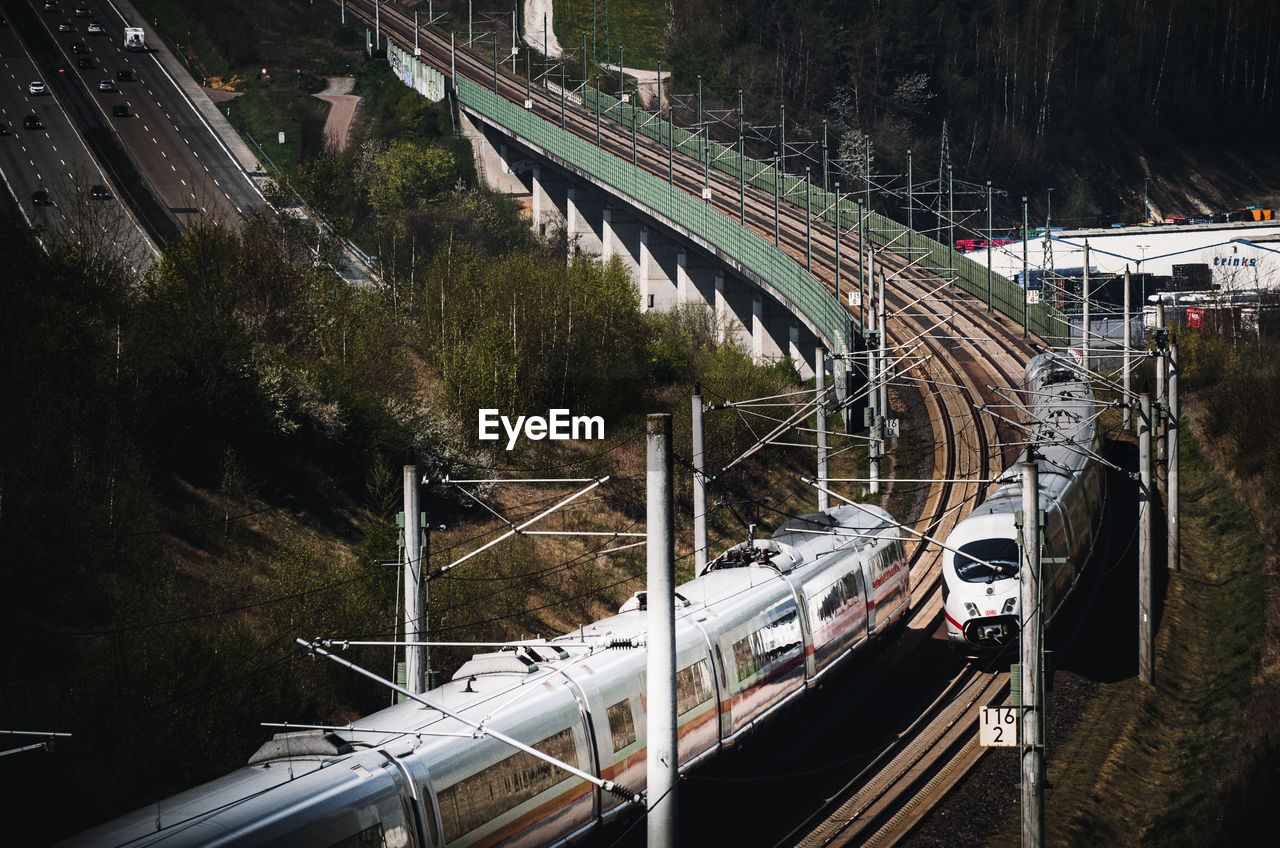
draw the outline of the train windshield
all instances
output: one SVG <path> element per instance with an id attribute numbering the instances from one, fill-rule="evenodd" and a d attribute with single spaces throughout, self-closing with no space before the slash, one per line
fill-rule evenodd
<path id="1" fill-rule="evenodd" d="M 954 561 L 956 572 L 962 580 L 973 583 L 990 582 L 999 579 L 1014 577 L 1018 575 L 1019 549 L 1016 540 L 1009 538 L 992 538 L 973 541 L 960 547 Z"/>

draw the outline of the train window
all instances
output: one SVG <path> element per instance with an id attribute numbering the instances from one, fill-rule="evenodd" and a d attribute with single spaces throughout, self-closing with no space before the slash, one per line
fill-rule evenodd
<path id="1" fill-rule="evenodd" d="M 519 751 L 505 759 L 440 791 L 437 796 L 444 827 L 445 842 L 450 842 L 513 809 L 524 802 L 571 777 L 567 772 L 524 751 Z M 568 728 L 533 745 L 536 749 L 577 768 L 578 756 L 572 728 Z"/>
<path id="2" fill-rule="evenodd" d="M 432 800 L 432 792 L 429 786 L 424 784 L 421 791 L 422 807 L 425 814 L 424 828 L 427 835 L 427 846 L 437 845 L 439 839 L 434 807 Z"/>
<path id="3" fill-rule="evenodd" d="M 750 677 L 756 671 L 754 655 L 751 648 L 751 634 L 734 642 L 733 650 L 737 672 L 737 680 L 740 682 Z"/>
<path id="4" fill-rule="evenodd" d="M 1019 552 L 1017 540 L 1009 538 L 992 538 L 973 541 L 961 546 L 954 559 L 954 565 L 958 576 L 964 581 L 973 583 L 990 582 L 998 579 L 1018 576 Z"/>
<path id="5" fill-rule="evenodd" d="M 795 610 L 791 610 L 735 642 L 733 648 L 737 670 L 737 680 L 741 682 L 760 670 L 764 669 L 800 647 L 801 641 L 798 618 Z"/>
<path id="6" fill-rule="evenodd" d="M 712 697 L 710 674 L 705 660 L 699 660 L 693 664 L 678 672 L 676 679 L 677 715 L 683 715 L 708 700 Z"/>
<path id="7" fill-rule="evenodd" d="M 624 699 L 608 707 L 607 713 L 612 739 L 613 751 L 617 752 L 636 742 L 636 734 L 630 698 Z"/>
<path id="8" fill-rule="evenodd" d="M 723 691 L 728 689 L 727 675 L 725 663 L 719 642 L 714 645 L 715 650 L 716 660 L 720 676 L 720 684 Z"/>
<path id="9" fill-rule="evenodd" d="M 863 594 L 862 574 L 859 568 L 849 572 L 829 587 L 816 607 L 819 620 L 826 621 L 837 617 L 846 607 L 850 600 L 856 600 L 861 598 Z"/>

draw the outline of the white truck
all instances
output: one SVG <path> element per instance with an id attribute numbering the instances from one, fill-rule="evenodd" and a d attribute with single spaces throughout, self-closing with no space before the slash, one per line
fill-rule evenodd
<path id="1" fill-rule="evenodd" d="M 145 51 L 148 49 L 145 43 L 144 32 L 142 28 L 138 27 L 124 27 L 124 45 L 126 50 L 135 51 Z"/>

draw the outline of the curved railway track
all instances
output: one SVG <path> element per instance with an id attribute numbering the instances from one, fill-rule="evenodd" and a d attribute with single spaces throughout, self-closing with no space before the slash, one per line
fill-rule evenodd
<path id="1" fill-rule="evenodd" d="M 887 337 L 890 354 L 915 346 L 922 360 L 894 375 L 895 392 L 918 391 L 928 415 L 934 450 L 931 487 L 913 529 L 929 538 L 940 539 L 982 499 L 991 479 L 1018 453 L 1008 427 L 980 411 L 984 405 L 1003 402 L 991 387 L 1017 386 L 1032 348 L 1022 337 L 1022 329 L 933 274 L 913 266 L 908 257 L 877 248 L 875 273 L 886 275 Z M 928 698 L 906 730 L 884 731 L 876 756 L 787 825 L 795 827 L 778 845 L 894 844 L 981 756 L 976 744 L 976 708 L 1000 701 L 1007 692 L 1007 676 L 963 664 L 935 696 Z M 636 165 L 694 197 L 701 197 L 705 179 L 711 188 L 710 206 L 772 241 L 775 233 L 774 195 L 748 186 L 745 208 L 738 203 L 739 185 L 718 170 L 705 175 L 703 164 L 679 154 L 669 161 L 667 148 L 644 136 L 634 139 Z M 942 624 L 940 547 L 909 541 L 914 607 L 907 627 L 918 637 L 900 642 L 885 685 L 917 685 L 904 670 Z M 806 227 L 807 211 L 788 202 L 781 204 L 777 220 L 778 246 L 835 293 L 835 229 L 820 217 Z M 634 141 L 629 129 L 568 103 L 536 85 L 529 90 L 533 113 L 559 126 L 563 107 L 565 129 L 630 163 Z M 415 40 L 427 60 L 444 70 L 456 59 L 456 71 L 520 104 L 526 100 L 526 82 L 493 70 L 493 64 L 460 49 L 453 54 L 447 37 L 423 27 Z M 389 6 L 382 6 L 381 27 L 405 47 L 415 44 L 412 18 Z M 844 233 L 840 280 L 857 280 L 858 239 Z M 373 27 L 372 2 L 348 0 L 346 12 Z"/>

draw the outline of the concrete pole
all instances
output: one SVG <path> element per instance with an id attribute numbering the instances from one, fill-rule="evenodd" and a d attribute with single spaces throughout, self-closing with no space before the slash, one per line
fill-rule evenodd
<path id="1" fill-rule="evenodd" d="M 1090 276 L 1089 265 L 1090 249 L 1087 239 L 1084 246 L 1083 291 L 1082 318 L 1082 357 L 1085 370 L 1091 371 L 1090 346 L 1091 315 L 1090 310 Z"/>
<path id="2" fill-rule="evenodd" d="M 695 568 L 695 575 L 701 574 L 706 565 L 708 544 L 707 537 L 706 483 L 705 470 L 705 438 L 703 424 L 703 402 L 700 390 L 700 383 L 696 383 L 691 405 L 691 425 L 693 477 L 693 517 Z"/>
<path id="3" fill-rule="evenodd" d="M 825 404 L 826 387 L 825 383 L 826 357 L 826 350 L 820 345 L 816 347 L 814 364 L 817 407 L 815 411 L 816 424 L 817 464 L 817 478 L 820 485 L 818 492 L 818 510 L 826 510 L 829 506 L 829 496 L 824 487 L 827 485 L 828 471 L 828 447 L 827 442 Z"/>
<path id="4" fill-rule="evenodd" d="M 1139 619 L 1138 673 L 1141 681 L 1148 684 L 1153 682 L 1154 676 L 1152 607 L 1153 603 L 1152 570 L 1151 563 L 1153 543 L 1152 507 L 1153 491 L 1151 467 L 1152 415 L 1150 395 L 1144 392 L 1140 395 L 1139 444 Z"/>
<path id="5" fill-rule="evenodd" d="M 1124 275 L 1123 311 L 1124 317 L 1123 340 L 1123 368 L 1122 379 L 1123 383 L 1124 403 L 1122 411 L 1122 425 L 1125 431 L 1129 431 L 1131 427 L 1131 351 L 1132 347 L 1131 328 L 1131 279 L 1129 267 L 1126 263 Z"/>
<path id="6" fill-rule="evenodd" d="M 404 593 L 404 630 L 406 642 L 423 642 L 422 624 L 423 618 L 422 577 L 419 490 L 416 465 L 405 465 L 403 470 L 405 538 Z M 425 691 L 425 647 L 421 646 L 406 647 L 406 671 L 405 686 L 410 692 L 421 693 Z"/>
<path id="7" fill-rule="evenodd" d="M 670 414 L 649 414 L 646 423 L 647 445 L 647 605 L 648 627 L 647 652 L 647 844 L 648 848 L 672 848 L 676 845 L 678 761 L 675 677 L 676 659 L 674 590 L 674 551 L 672 477 L 672 420 Z"/>
<path id="8" fill-rule="evenodd" d="M 1171 342 L 1169 348 L 1168 380 L 1169 402 L 1166 508 L 1167 516 L 1167 566 L 1170 571 L 1180 571 L 1179 486 L 1179 453 L 1180 403 L 1178 381 L 1178 354 L 1176 342 Z"/>
<path id="9" fill-rule="evenodd" d="M 1038 481 L 1038 465 L 1034 462 L 1023 462 L 1022 470 L 1022 541 L 1019 602 L 1022 618 L 1021 639 L 1021 712 L 1020 735 L 1021 770 L 1021 831 L 1023 848 L 1039 848 L 1043 845 L 1044 827 L 1043 804 L 1043 747 L 1041 737 L 1041 707 L 1039 701 L 1042 618 L 1040 600 L 1040 535 Z"/>

